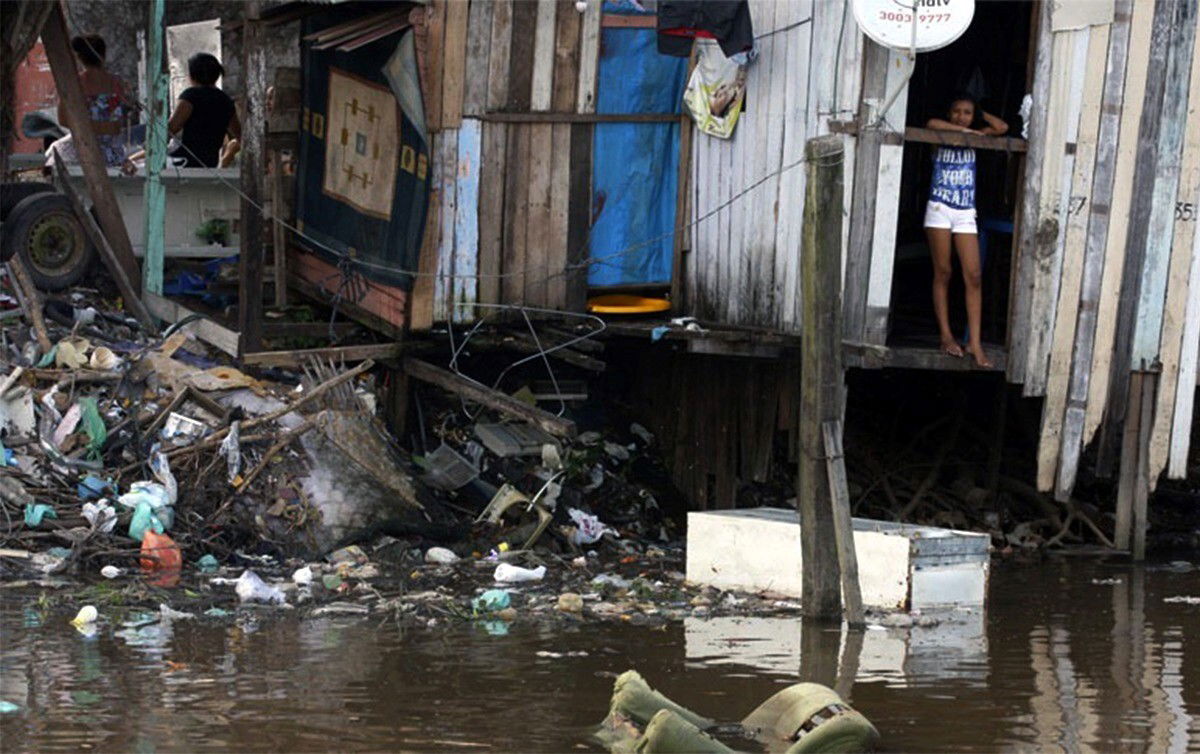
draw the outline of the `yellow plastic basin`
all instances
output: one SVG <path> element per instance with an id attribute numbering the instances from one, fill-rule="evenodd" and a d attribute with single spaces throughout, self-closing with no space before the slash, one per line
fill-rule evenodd
<path id="1" fill-rule="evenodd" d="M 670 302 L 663 298 L 654 298 L 628 294 L 607 294 L 588 299 L 588 312 L 603 314 L 623 314 L 627 315 L 652 313 L 670 310 Z"/>

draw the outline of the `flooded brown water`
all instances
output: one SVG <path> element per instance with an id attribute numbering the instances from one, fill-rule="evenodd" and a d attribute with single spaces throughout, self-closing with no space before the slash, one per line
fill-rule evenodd
<path id="1" fill-rule="evenodd" d="M 490 634 L 486 625 L 458 624 L 404 631 L 355 617 L 296 618 L 295 614 L 258 612 L 233 624 L 205 621 L 126 628 L 105 625 L 92 640 L 78 635 L 61 612 L 39 618 L 33 593 L 0 591 L 0 698 L 20 705 L 20 711 L 0 716 L 0 747 L 5 751 L 468 751 L 485 749 L 527 752 L 597 750 L 588 735 L 605 714 L 614 675 L 632 667 L 674 699 L 713 717 L 737 719 L 781 687 L 805 679 L 834 685 L 879 727 L 886 751 L 1200 752 L 1200 605 L 1170 599 L 1200 595 L 1200 569 L 1182 564 L 1134 568 L 1126 564 L 1067 558 L 1035 566 L 995 566 L 988 611 L 936 626 L 846 632 L 783 618 L 693 618 L 656 630 L 621 624 L 586 624 L 567 630 L 517 622 L 506 635 Z"/>

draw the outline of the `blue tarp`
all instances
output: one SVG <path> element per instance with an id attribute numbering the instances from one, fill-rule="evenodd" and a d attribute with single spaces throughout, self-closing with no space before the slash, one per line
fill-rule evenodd
<path id="1" fill-rule="evenodd" d="M 679 154 L 679 127 L 677 123 L 609 123 L 596 125 L 593 150 L 593 226 L 590 238 L 589 284 L 595 286 L 670 282 Z M 638 113 L 680 113 L 688 60 L 659 54 L 656 49 L 656 33 L 653 29 L 603 28 L 599 69 L 597 112 L 615 114 Z"/>

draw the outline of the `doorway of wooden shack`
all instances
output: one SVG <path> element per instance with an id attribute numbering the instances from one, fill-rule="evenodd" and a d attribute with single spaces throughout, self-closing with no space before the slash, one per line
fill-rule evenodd
<path id="1" fill-rule="evenodd" d="M 1020 113 L 1023 98 L 1031 89 L 1037 4 L 1018 0 L 1000 0 L 977 3 L 973 23 L 959 40 L 940 50 L 919 55 L 908 87 L 906 124 L 892 124 L 897 131 L 907 125 L 900 185 L 888 344 L 896 347 L 937 345 L 938 334 L 931 301 L 932 263 L 923 225 L 932 174 L 932 159 L 936 144 L 915 140 L 911 128 L 924 128 L 931 117 L 944 118 L 950 101 L 958 92 L 970 92 L 982 109 L 1003 119 L 1009 126 L 1008 136 L 1021 138 L 1023 125 Z M 1014 259 L 1017 213 L 1021 197 L 1024 153 L 1010 150 L 1012 143 L 997 139 L 994 149 L 976 148 L 976 208 L 983 267 L 982 337 L 985 344 L 1004 345 L 1007 340 L 1007 312 Z M 961 269 L 956 257 L 949 296 L 951 327 L 965 341 L 967 325 Z"/>

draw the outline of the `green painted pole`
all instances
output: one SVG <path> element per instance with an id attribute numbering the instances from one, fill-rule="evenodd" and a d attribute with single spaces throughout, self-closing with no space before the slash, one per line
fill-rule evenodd
<path id="1" fill-rule="evenodd" d="M 163 282 L 163 266 L 165 238 L 165 190 L 161 181 L 161 173 L 165 165 L 167 146 L 167 118 L 168 78 L 163 66 L 164 30 L 164 12 L 165 0 L 151 0 L 149 14 L 146 66 L 148 98 L 146 140 L 146 180 L 144 192 L 145 244 L 143 267 L 143 291 L 161 295 Z"/>

